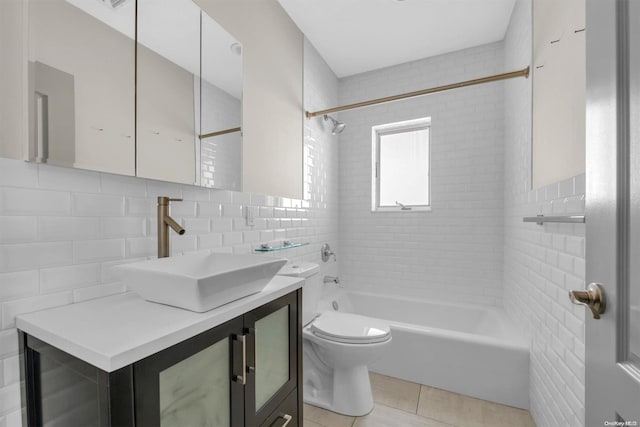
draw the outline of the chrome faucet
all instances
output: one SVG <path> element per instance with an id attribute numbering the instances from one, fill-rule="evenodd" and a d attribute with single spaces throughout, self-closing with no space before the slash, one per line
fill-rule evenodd
<path id="1" fill-rule="evenodd" d="M 321 258 L 323 262 L 327 262 L 330 258 L 332 255 L 334 259 L 334 261 L 338 261 L 335 254 L 331 249 L 328 243 L 324 243 L 321 248 Z"/>
<path id="2" fill-rule="evenodd" d="M 339 284 L 340 282 L 338 277 L 336 276 L 324 276 L 323 282 L 326 284 L 327 283 L 332 283 Z"/>
<path id="3" fill-rule="evenodd" d="M 178 224 L 169 214 L 169 205 L 171 201 L 181 201 L 184 199 L 173 199 L 168 197 L 160 196 L 158 198 L 157 217 L 158 239 L 158 258 L 169 257 L 170 253 L 169 236 L 168 228 L 170 227 L 181 236 L 185 233 L 185 229 Z"/>

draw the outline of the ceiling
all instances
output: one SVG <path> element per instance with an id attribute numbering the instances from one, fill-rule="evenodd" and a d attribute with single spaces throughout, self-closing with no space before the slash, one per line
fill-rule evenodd
<path id="1" fill-rule="evenodd" d="M 515 0 L 277 0 L 322 56 L 338 77 L 343 77 L 458 50 L 502 40 L 508 27 Z"/>

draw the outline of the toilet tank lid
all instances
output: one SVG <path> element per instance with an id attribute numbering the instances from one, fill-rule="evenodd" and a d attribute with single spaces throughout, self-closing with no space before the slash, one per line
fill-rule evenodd
<path id="1" fill-rule="evenodd" d="M 319 271 L 319 265 L 315 263 L 309 262 L 292 262 L 285 265 L 279 270 L 278 275 L 298 277 L 309 277 L 315 274 Z"/>

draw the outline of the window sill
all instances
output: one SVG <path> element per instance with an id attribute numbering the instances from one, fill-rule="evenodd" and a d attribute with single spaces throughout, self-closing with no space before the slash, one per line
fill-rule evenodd
<path id="1" fill-rule="evenodd" d="M 414 206 L 409 209 L 403 209 L 399 207 L 381 207 L 375 208 L 370 211 L 373 213 L 416 213 L 420 212 L 422 213 L 427 212 L 431 212 L 432 210 L 431 206 Z"/>

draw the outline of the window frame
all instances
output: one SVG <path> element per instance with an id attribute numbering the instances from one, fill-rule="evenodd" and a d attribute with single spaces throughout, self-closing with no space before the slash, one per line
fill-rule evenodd
<path id="1" fill-rule="evenodd" d="M 430 212 L 432 200 L 431 187 L 431 116 L 422 118 L 373 126 L 372 131 L 372 197 L 371 210 L 373 213 L 386 212 L 398 212 L 402 213 L 423 212 Z M 427 142 L 428 158 L 428 200 L 426 205 L 414 205 L 404 204 L 408 209 L 404 209 L 400 206 L 380 206 L 380 182 L 381 178 L 380 169 L 380 142 L 381 136 L 423 130 L 428 129 L 428 138 Z"/>

